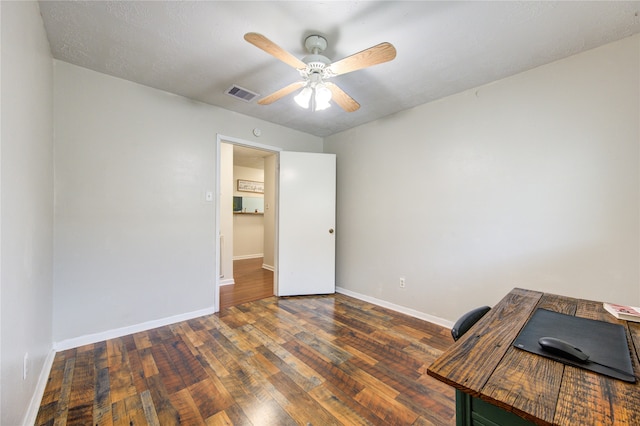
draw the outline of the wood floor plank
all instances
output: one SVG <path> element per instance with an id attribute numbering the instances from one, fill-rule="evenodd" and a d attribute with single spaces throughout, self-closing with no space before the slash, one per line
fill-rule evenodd
<path id="1" fill-rule="evenodd" d="M 160 426 L 161 424 L 156 411 L 155 405 L 152 398 L 149 390 L 144 390 L 140 395 L 143 409 L 146 420 L 150 426 Z"/>
<path id="2" fill-rule="evenodd" d="M 371 423 L 360 415 L 352 410 L 349 406 L 345 405 L 341 399 L 328 389 L 324 384 L 317 387 L 308 394 L 313 398 L 325 409 L 333 415 L 336 419 L 338 421 L 345 425 L 370 425 Z"/>
<path id="3" fill-rule="evenodd" d="M 247 362 L 247 359 L 253 355 L 249 354 L 241 356 L 230 356 L 227 352 L 225 365 L 226 364 L 230 374 L 224 378 L 223 382 L 228 391 L 237 399 L 239 395 L 244 398 L 253 398 L 261 402 L 270 401 L 272 398 L 265 386 L 267 380 L 254 368 L 252 364 Z M 240 405 L 245 409 L 246 405 Z"/>
<path id="4" fill-rule="evenodd" d="M 171 395 L 170 396 L 171 401 L 178 411 L 180 418 L 180 425 L 204 425 L 205 423 L 199 411 L 197 406 L 188 389 L 185 388 Z"/>
<path id="5" fill-rule="evenodd" d="M 217 357 L 212 349 L 208 347 L 204 347 L 200 349 L 201 356 L 200 359 L 201 364 L 205 370 L 211 377 L 215 376 L 220 377 L 225 377 L 229 375 L 229 372 L 223 364 Z"/>
<path id="6" fill-rule="evenodd" d="M 112 408 L 113 424 L 115 426 L 125 426 L 129 425 L 130 426 L 129 419 L 127 415 L 125 400 L 121 399 L 122 400 L 117 401 L 112 404 Z"/>
<path id="7" fill-rule="evenodd" d="M 146 331 L 142 332 L 136 333 L 133 336 L 136 346 L 137 349 L 140 350 L 148 348 L 152 346 L 152 343 L 148 333 Z"/>
<path id="8" fill-rule="evenodd" d="M 70 351 L 63 351 L 65 352 L 60 352 L 55 356 L 43 396 L 38 414 L 36 420 L 36 425 L 52 425 L 55 417 L 59 399 L 60 399 L 67 358 Z"/>
<path id="9" fill-rule="evenodd" d="M 220 402 L 218 402 L 218 406 L 227 406 L 226 401 L 231 401 L 230 406 L 236 403 L 234 399 L 224 385 L 220 379 L 229 375 L 228 372 L 223 376 L 217 375 L 215 371 L 209 368 L 207 361 L 203 358 L 200 358 L 203 367 L 209 376 L 209 379 L 214 387 L 219 394 Z"/>
<path id="10" fill-rule="evenodd" d="M 206 419 L 206 426 L 232 426 L 236 424 L 231 419 L 225 411 L 222 411 Z"/>
<path id="11" fill-rule="evenodd" d="M 186 387 L 205 379 L 207 376 L 199 362 L 191 353 L 189 349 L 182 339 L 178 337 L 165 342 L 165 346 L 175 370 L 181 378 Z"/>
<path id="12" fill-rule="evenodd" d="M 246 345 L 245 349 L 255 353 L 256 347 L 263 346 L 272 340 L 267 336 L 266 336 L 262 330 L 257 328 L 252 324 L 246 324 L 238 328 L 238 331 L 241 331 L 246 341 Z"/>
<path id="13" fill-rule="evenodd" d="M 54 426 L 66 425 L 69 407 L 69 402 L 71 394 L 71 389 L 75 365 L 76 358 L 74 357 L 66 360 L 63 378 L 60 392 L 60 396 L 56 408 Z"/>
<path id="14" fill-rule="evenodd" d="M 250 324 L 246 323 L 238 324 L 234 327 L 229 327 L 225 320 L 225 325 L 218 328 L 218 331 L 225 336 L 230 343 L 238 350 L 246 353 L 250 353 L 256 345 L 252 344 L 251 340 L 247 334 L 243 332 L 236 332 L 239 331 L 243 331 L 242 328 L 243 327 Z"/>
<path id="15" fill-rule="evenodd" d="M 313 349 L 334 364 L 340 364 L 346 361 L 352 357 L 352 354 L 329 342 L 323 341 L 310 332 L 303 332 L 296 335 L 296 340 L 303 342 L 308 346 Z"/>
<path id="16" fill-rule="evenodd" d="M 312 424 L 316 424 L 325 426 L 338 425 L 341 423 L 311 397 L 299 387 L 285 374 L 281 372 L 269 378 L 271 382 L 278 391 L 274 397 L 287 413 L 299 424 L 307 425 Z"/>
<path id="17" fill-rule="evenodd" d="M 288 341 L 295 339 L 293 334 L 288 331 L 288 330 L 278 326 L 271 317 L 265 317 L 265 318 L 251 326 L 258 330 L 263 334 L 268 337 L 268 339 L 278 344 L 282 344 Z"/>
<path id="18" fill-rule="evenodd" d="M 224 385 L 234 399 L 243 416 L 247 418 L 250 424 L 271 424 L 278 425 L 283 424 L 292 425 L 296 423 L 293 420 L 272 397 L 268 395 L 259 399 L 248 389 L 244 385 L 240 380 L 232 374 L 222 379 Z"/>
<path id="19" fill-rule="evenodd" d="M 279 369 L 278 375 L 281 372 L 288 376 L 290 380 L 294 381 L 301 388 L 308 391 L 319 385 L 323 380 L 322 375 L 315 371 L 303 362 L 295 357 L 283 347 L 278 345 L 271 345 L 267 347 L 262 346 L 257 349 L 268 360 Z"/>
<path id="20" fill-rule="evenodd" d="M 133 333 L 129 335 L 121 336 L 121 340 L 123 344 L 123 346 L 126 350 L 127 353 L 131 353 L 131 352 L 136 350 L 137 348 Z"/>
<path id="21" fill-rule="evenodd" d="M 176 325 L 177 327 L 181 327 L 177 334 L 182 334 L 186 337 L 185 342 L 189 342 L 194 349 L 202 345 L 203 343 L 199 336 L 199 334 L 190 326 L 191 322 L 183 322 Z M 195 356 L 197 353 L 197 351 L 191 351 Z"/>
<path id="22" fill-rule="evenodd" d="M 423 362 L 423 364 L 429 365 L 442 354 L 442 351 L 431 346 L 425 343 L 422 340 L 417 342 L 411 342 L 410 345 L 404 348 L 403 351 L 410 355 L 412 357 L 418 359 Z"/>
<path id="23" fill-rule="evenodd" d="M 326 361 L 304 345 L 297 342 L 290 342 L 284 346 L 292 353 L 317 372 L 321 372 L 324 379 L 352 398 L 364 389 L 364 385 L 355 380 L 337 366 Z"/>
<path id="24" fill-rule="evenodd" d="M 134 350 L 127 350 L 127 356 L 129 364 L 129 369 L 131 373 L 131 378 L 134 386 L 138 394 L 142 393 L 147 389 L 147 385 L 146 385 L 144 368 L 142 363 L 140 351 L 134 349 Z"/>
<path id="25" fill-rule="evenodd" d="M 36 420 L 35 425 L 42 426 L 53 426 L 56 412 L 57 402 L 51 402 L 46 404 L 41 404 L 39 410 Z"/>
<path id="26" fill-rule="evenodd" d="M 210 379 L 206 379 L 193 385 L 188 388 L 191 395 L 203 419 L 206 419 L 221 411 L 225 410 L 235 403 L 226 390 L 220 390 L 218 386 Z"/>
<path id="27" fill-rule="evenodd" d="M 128 359 L 127 352 L 123 339 L 112 339 L 107 342 L 108 365 L 109 371 L 110 394 L 112 403 L 121 401 L 137 393 L 131 372 L 131 366 Z"/>
<path id="28" fill-rule="evenodd" d="M 43 395 L 42 404 L 48 404 L 57 402 L 60 394 L 66 363 L 66 357 L 64 352 L 56 354 L 53 362 L 45 390 Z"/>
<path id="29" fill-rule="evenodd" d="M 452 341 L 447 329 L 342 295 L 329 295 L 279 298 L 271 297 L 231 307 L 219 313 L 113 339 L 56 354 L 37 418 L 37 425 L 93 424 L 102 425 L 298 425 L 453 425 L 455 421 L 454 391 L 426 374 L 426 368 Z"/>
<path id="30" fill-rule="evenodd" d="M 122 426 L 143 425 L 147 423 L 145 418 L 141 401 L 139 395 L 133 395 L 118 401 L 113 404 L 113 422 L 114 426 Z"/>
<path id="31" fill-rule="evenodd" d="M 408 354 L 389 345 L 381 343 L 376 340 L 354 330 L 346 336 L 340 338 L 340 340 L 356 348 L 381 362 L 394 365 L 394 368 L 401 370 L 409 377 L 414 379 L 419 377 L 420 373 L 418 369 L 422 366 L 422 362 L 413 358 Z"/>
<path id="32" fill-rule="evenodd" d="M 108 359 L 107 344 L 105 341 L 94 344 L 93 358 L 94 378 L 93 420 L 92 424 L 98 426 L 111 426 L 113 422 L 111 407 L 110 388 L 110 384 L 108 364 Z"/>
<path id="33" fill-rule="evenodd" d="M 159 374 L 159 371 L 155 362 L 151 348 L 146 347 L 139 352 L 143 375 L 146 378 Z"/>
<path id="34" fill-rule="evenodd" d="M 395 399 L 399 400 L 406 406 L 412 409 L 415 413 L 426 415 L 427 418 L 437 417 L 441 424 L 450 424 L 455 412 L 455 407 L 450 404 L 454 397 L 453 391 L 449 388 L 445 394 L 440 387 L 432 388 L 412 379 L 409 379 L 399 371 L 381 364 L 375 366 L 371 366 L 358 360 L 354 360 L 356 366 L 392 388 L 398 392 L 398 394 Z"/>
<path id="35" fill-rule="evenodd" d="M 358 367 L 358 365 L 351 362 L 346 362 L 340 365 L 340 369 L 346 374 L 366 387 L 389 399 L 395 399 L 401 391 L 391 386 L 384 381 L 374 375 L 377 370 L 370 367 L 366 370 Z"/>
<path id="36" fill-rule="evenodd" d="M 129 419 L 129 425 L 143 425 L 147 423 L 146 415 L 140 394 L 134 395 L 128 397 L 124 400 L 127 414 L 127 418 Z"/>
<path id="37" fill-rule="evenodd" d="M 241 306 L 233 306 L 228 308 L 223 316 L 221 316 L 221 321 L 227 326 L 235 329 L 247 324 L 251 324 L 253 320 L 250 316 L 247 316 Z"/>
<path id="38" fill-rule="evenodd" d="M 93 405 L 93 425 L 108 426 L 113 424 L 113 420 L 111 406 L 109 373 L 108 366 L 95 371 L 95 389 Z M 96 367 L 100 364 L 96 361 Z"/>
<path id="39" fill-rule="evenodd" d="M 165 345 L 163 343 L 153 344 L 151 349 L 152 355 L 159 372 L 159 376 L 163 383 L 169 394 L 173 393 L 185 388 L 184 380 L 173 365 L 167 352 Z"/>
<path id="40" fill-rule="evenodd" d="M 107 342 L 103 341 L 94 344 L 94 348 L 93 352 L 94 356 L 94 370 L 96 371 L 108 368 L 108 361 Z"/>
<path id="41" fill-rule="evenodd" d="M 299 333 L 306 331 L 307 324 L 303 320 L 298 318 L 293 314 L 286 311 L 285 307 L 279 301 L 277 306 L 274 304 L 267 306 L 267 309 L 271 310 L 273 314 L 265 318 L 264 321 L 270 327 L 274 330 L 278 330 L 278 332 L 286 332 L 282 336 L 287 341 L 292 339 L 288 336 L 294 336 Z"/>
<path id="42" fill-rule="evenodd" d="M 352 356 L 368 363 L 371 365 L 374 365 L 378 363 L 378 360 L 344 342 L 339 339 L 335 340 L 335 344 L 351 354 Z"/>
<path id="43" fill-rule="evenodd" d="M 416 413 L 401 403 L 394 400 L 389 400 L 385 398 L 381 398 L 379 394 L 368 388 L 366 388 L 355 397 L 356 400 L 369 409 L 387 425 L 410 425 L 419 417 Z"/>
<path id="44" fill-rule="evenodd" d="M 176 425 L 180 423 L 180 417 L 177 409 L 173 405 L 169 398 L 169 394 L 161 378 L 161 374 L 153 376 L 146 379 L 149 390 L 149 394 L 153 402 L 156 411 L 156 415 L 159 421 L 162 426 L 169 425 Z"/>
<path id="45" fill-rule="evenodd" d="M 264 372 L 265 378 L 271 375 L 276 374 L 281 370 L 266 358 L 262 353 L 257 352 L 251 360 L 253 364 L 259 365 L 260 370 Z"/>

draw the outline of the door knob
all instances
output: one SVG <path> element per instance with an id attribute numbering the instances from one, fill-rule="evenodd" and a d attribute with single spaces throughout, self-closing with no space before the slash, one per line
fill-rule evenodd
<path id="1" fill-rule="evenodd" d="M 330 228 L 329 231 L 330 234 L 333 234 L 334 233 L 334 229 L 332 228 Z"/>

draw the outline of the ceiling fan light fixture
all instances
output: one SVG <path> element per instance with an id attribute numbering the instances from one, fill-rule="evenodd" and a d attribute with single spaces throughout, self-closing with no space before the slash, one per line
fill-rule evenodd
<path id="1" fill-rule="evenodd" d="M 299 94 L 294 97 L 295 102 L 300 106 L 308 110 L 310 103 L 313 92 L 313 90 L 307 85 L 301 90 Z"/>
<path id="2" fill-rule="evenodd" d="M 300 106 L 306 109 L 311 107 L 312 111 L 319 111 L 327 109 L 331 106 L 330 101 L 332 97 L 332 92 L 325 84 L 320 81 L 318 84 L 314 82 L 305 86 L 294 98 L 295 102 Z"/>
<path id="3" fill-rule="evenodd" d="M 316 85 L 315 92 L 315 110 L 317 111 L 326 109 L 330 107 L 330 101 L 332 96 L 332 92 L 322 83 Z"/>

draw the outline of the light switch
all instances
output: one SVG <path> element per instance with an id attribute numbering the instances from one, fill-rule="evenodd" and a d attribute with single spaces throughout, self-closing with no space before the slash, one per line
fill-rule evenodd
<path id="1" fill-rule="evenodd" d="M 209 191 L 205 193 L 207 194 L 206 195 L 205 197 L 206 201 L 213 201 L 213 192 Z"/>

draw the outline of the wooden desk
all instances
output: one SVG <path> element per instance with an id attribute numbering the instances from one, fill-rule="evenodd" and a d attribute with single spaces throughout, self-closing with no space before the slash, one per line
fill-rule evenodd
<path id="1" fill-rule="evenodd" d="M 640 323 L 619 321 L 604 310 L 601 303 L 515 288 L 509 293 L 469 331 L 429 367 L 428 374 L 456 388 L 456 411 L 457 425 L 511 425 L 526 424 L 551 425 L 640 425 L 640 380 L 634 384 L 610 378 L 514 348 L 513 342 L 537 307 L 571 315 L 621 324 L 625 325 L 636 376 L 640 375 Z"/>

